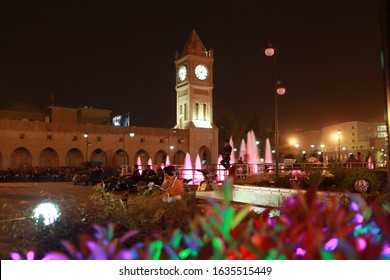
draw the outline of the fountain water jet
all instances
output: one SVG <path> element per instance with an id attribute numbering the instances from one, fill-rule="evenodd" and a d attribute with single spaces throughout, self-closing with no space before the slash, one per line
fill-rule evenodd
<path id="1" fill-rule="evenodd" d="M 166 156 L 165 166 L 169 166 L 170 164 L 170 162 L 169 155 Z"/>
<path id="2" fill-rule="evenodd" d="M 232 148 L 231 158 L 230 163 L 236 163 L 236 161 L 234 149 L 233 139 L 231 135 L 229 142 L 229 143 Z"/>
<path id="3" fill-rule="evenodd" d="M 246 147 L 247 153 L 247 162 L 250 164 L 252 164 L 253 172 L 257 172 L 258 171 L 259 157 L 258 147 L 257 147 L 255 135 L 252 129 L 247 134 L 247 143 Z"/>
<path id="4" fill-rule="evenodd" d="M 225 169 L 222 165 L 218 164 L 217 166 L 218 172 L 217 170 L 217 175 L 220 181 L 221 179 L 221 181 L 225 180 Z M 223 159 L 222 155 L 219 155 L 217 163 L 218 161 L 218 163 Z"/>
<path id="5" fill-rule="evenodd" d="M 199 184 L 203 179 L 203 175 L 199 172 L 195 170 L 197 170 L 202 169 L 201 160 L 199 154 L 197 154 L 195 162 L 195 169 L 193 179 L 193 183 L 195 184 Z"/>
<path id="6" fill-rule="evenodd" d="M 272 162 L 272 155 L 271 146 L 269 138 L 267 138 L 265 144 L 265 163 L 267 164 L 271 164 Z"/>
<path id="7" fill-rule="evenodd" d="M 247 156 L 246 155 L 247 153 L 245 140 L 243 139 L 242 139 L 240 148 L 240 152 L 239 156 L 241 157 L 243 161 L 246 161 Z"/>
<path id="8" fill-rule="evenodd" d="M 193 174 L 191 158 L 189 153 L 187 151 L 184 161 L 184 172 L 182 174 L 183 178 L 187 179 L 191 179 L 193 178 Z"/>

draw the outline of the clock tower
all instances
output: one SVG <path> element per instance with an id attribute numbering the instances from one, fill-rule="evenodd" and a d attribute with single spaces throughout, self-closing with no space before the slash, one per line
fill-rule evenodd
<path id="1" fill-rule="evenodd" d="M 212 70 L 214 58 L 212 49 L 207 50 L 195 30 L 192 30 L 190 36 L 184 46 L 184 48 L 181 52 L 177 51 L 175 56 L 176 76 L 177 114 L 177 121 L 176 128 L 181 129 L 187 129 L 192 125 L 198 128 L 212 128 L 213 120 L 213 72 Z"/>

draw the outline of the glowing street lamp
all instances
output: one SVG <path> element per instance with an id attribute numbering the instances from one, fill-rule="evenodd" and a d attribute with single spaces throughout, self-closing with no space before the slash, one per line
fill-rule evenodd
<path id="1" fill-rule="evenodd" d="M 123 158 L 124 162 L 124 165 L 126 165 L 126 153 L 125 149 L 126 135 L 127 133 L 124 133 L 123 138 L 123 150 L 124 154 Z M 129 135 L 132 139 L 135 135 L 135 132 L 133 130 L 129 132 L 128 132 Z"/>
<path id="2" fill-rule="evenodd" d="M 273 57 L 273 75 L 275 90 L 275 108 L 274 112 L 275 116 L 275 173 L 277 178 L 279 175 L 279 166 L 278 168 L 279 160 L 279 138 L 278 117 L 278 96 L 280 95 L 284 95 L 286 91 L 286 88 L 282 86 L 281 81 L 277 81 L 276 60 L 276 53 L 275 55 L 276 50 L 272 45 L 270 41 L 269 41 L 266 48 L 264 50 L 265 55 L 268 57 Z"/>
<path id="3" fill-rule="evenodd" d="M 334 135 L 334 139 L 338 140 L 338 161 L 340 164 L 341 160 L 341 144 L 340 146 L 341 142 L 341 132 L 342 131 L 338 130 L 337 134 Z"/>
<path id="4" fill-rule="evenodd" d="M 86 165 L 88 161 L 88 141 L 89 137 L 88 133 L 84 133 L 84 137 L 86 140 L 86 146 L 85 159 Z"/>

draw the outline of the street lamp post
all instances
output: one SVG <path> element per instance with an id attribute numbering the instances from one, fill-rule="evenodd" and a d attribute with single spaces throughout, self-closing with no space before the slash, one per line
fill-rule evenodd
<path id="1" fill-rule="evenodd" d="M 86 150 L 85 155 L 85 163 L 88 164 L 88 144 L 89 140 L 88 142 L 89 137 L 88 133 L 84 133 L 84 137 L 86 140 L 86 148 L 85 152 Z"/>
<path id="2" fill-rule="evenodd" d="M 264 50 L 265 55 L 268 57 L 273 57 L 273 80 L 275 92 L 274 91 L 275 98 L 274 115 L 275 121 L 275 129 L 274 127 L 275 133 L 275 171 L 276 179 L 279 175 L 279 165 L 278 167 L 279 161 L 279 134 L 278 111 L 278 96 L 280 95 L 284 95 L 286 91 L 286 88 L 282 86 L 281 81 L 277 80 L 276 59 L 276 50 L 272 45 L 270 41 L 269 41 L 267 46 Z"/>
<path id="3" fill-rule="evenodd" d="M 129 132 L 125 132 L 123 135 L 123 153 L 124 153 L 123 157 L 124 165 L 126 165 L 127 164 L 126 159 L 126 148 L 125 150 L 126 144 L 125 146 L 126 138 L 126 134 L 128 133 L 131 138 L 133 138 L 135 136 L 135 132 L 132 130 Z M 129 156 L 130 158 L 130 154 L 129 152 Z M 130 165 L 130 161 L 129 159 L 129 163 Z"/>
<path id="4" fill-rule="evenodd" d="M 341 132 L 342 131 L 338 130 L 337 134 L 334 135 L 334 139 L 338 140 L 338 162 L 341 163 Z"/>
<path id="5" fill-rule="evenodd" d="M 338 152 L 339 150 L 338 159 L 339 163 L 341 163 L 341 132 L 339 129 L 337 133 L 338 135 Z"/>

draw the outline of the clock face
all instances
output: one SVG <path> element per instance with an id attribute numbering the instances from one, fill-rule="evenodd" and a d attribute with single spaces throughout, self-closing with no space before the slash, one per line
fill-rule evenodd
<path id="1" fill-rule="evenodd" d="M 206 66 L 202 64 L 200 64 L 195 67 L 195 73 L 196 77 L 200 80 L 205 80 L 207 78 L 208 74 L 208 70 Z"/>
<path id="2" fill-rule="evenodd" d="M 187 70 L 186 66 L 182 65 L 178 68 L 178 75 L 179 81 L 184 81 L 186 78 L 187 74 Z"/>

